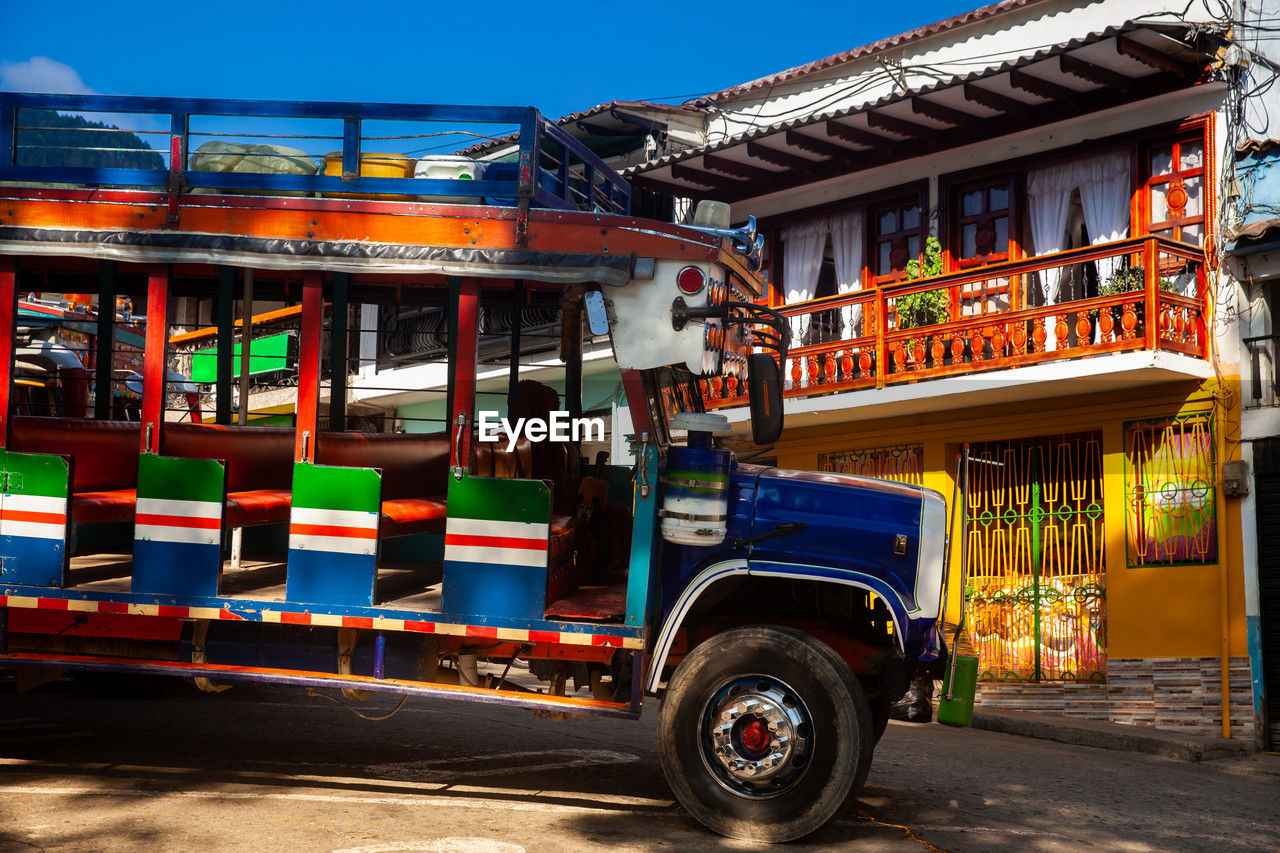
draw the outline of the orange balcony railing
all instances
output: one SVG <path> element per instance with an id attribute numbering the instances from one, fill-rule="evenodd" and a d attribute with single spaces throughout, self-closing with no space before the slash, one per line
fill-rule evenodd
<path id="1" fill-rule="evenodd" d="M 786 397 L 802 397 L 1134 350 L 1167 350 L 1199 357 L 1207 356 L 1205 320 L 1207 295 L 1203 253 L 1195 247 L 1156 237 L 1131 239 L 789 305 L 779 309 L 792 320 L 793 340 L 783 370 Z M 708 409 L 746 404 L 745 386 L 732 378 L 713 377 L 701 383 Z M 1059 296 L 1052 304 L 1039 304 L 1050 290 Z"/>

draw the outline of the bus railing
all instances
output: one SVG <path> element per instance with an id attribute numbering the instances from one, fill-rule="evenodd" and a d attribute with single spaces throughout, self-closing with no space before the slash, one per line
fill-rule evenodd
<path id="1" fill-rule="evenodd" d="M 192 191 L 267 194 L 353 196 L 382 200 L 472 199 L 478 202 L 624 214 L 630 213 L 630 185 L 584 145 L 530 107 L 427 105 L 0 93 L 0 183 L 26 183 L 102 187 L 165 187 L 174 199 Z M 495 137 L 518 130 L 516 163 L 476 162 L 476 175 L 468 178 L 410 177 L 419 152 L 461 147 L 464 140 Z M 254 159 L 283 156 L 268 150 L 245 152 L 248 163 L 234 171 L 192 169 L 193 140 L 311 144 L 331 149 L 283 155 L 301 161 L 300 173 L 272 173 L 252 170 Z M 394 171 L 404 164 L 405 177 L 363 175 L 380 159 Z M 374 152 L 414 144 L 427 147 L 388 156 Z M 411 132 L 377 133 L 378 127 Z M 66 116 L 78 116 L 84 120 L 68 123 Z M 306 174 L 308 160 L 315 170 Z"/>

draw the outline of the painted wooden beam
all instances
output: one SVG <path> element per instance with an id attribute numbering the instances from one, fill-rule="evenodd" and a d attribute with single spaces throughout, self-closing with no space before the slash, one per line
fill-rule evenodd
<path id="1" fill-rule="evenodd" d="M 981 105 L 1004 113 L 1011 116 L 1025 116 L 1029 114 L 1033 105 L 979 86 L 972 83 L 965 83 L 963 87 L 964 97 L 968 100 Z"/>
<path id="2" fill-rule="evenodd" d="M 1132 90 L 1135 82 L 1133 78 L 1120 73 L 1066 54 L 1059 56 L 1060 67 L 1063 72 L 1090 82 L 1127 92 Z"/>
<path id="3" fill-rule="evenodd" d="M 1126 56 L 1150 67 L 1181 75 L 1190 75 L 1196 71 L 1195 66 L 1180 59 L 1139 42 L 1130 37 L 1120 35 L 1116 37 L 1116 49 L 1118 54 Z"/>
<path id="4" fill-rule="evenodd" d="M 737 161 L 720 155 L 712 154 L 705 154 L 703 160 L 706 167 L 716 171 L 756 181 L 768 182 L 779 177 L 782 173 L 773 171 Z"/>
<path id="5" fill-rule="evenodd" d="M 789 129 L 785 134 L 785 138 L 789 146 L 801 149 L 828 159 L 853 164 L 858 164 L 865 159 L 856 152 L 842 146 Z"/>
<path id="6" fill-rule="evenodd" d="M 1015 68 L 1010 73 L 1010 82 L 1014 87 L 1050 100 L 1065 101 L 1070 102 L 1075 100 L 1085 93 L 1026 73 Z"/>
<path id="7" fill-rule="evenodd" d="M 958 127 L 975 127 L 982 123 L 984 119 L 973 114 L 918 97 L 912 97 L 911 102 L 913 113 Z"/>
<path id="8" fill-rule="evenodd" d="M 881 129 L 900 136 L 916 139 L 927 139 L 939 133 L 941 129 L 923 125 L 883 113 L 872 111 L 867 114 L 868 125 L 873 128 Z"/>
<path id="9" fill-rule="evenodd" d="M 895 140 L 833 120 L 825 122 L 824 128 L 827 135 L 876 150 L 882 150 L 885 144 L 897 142 Z"/>

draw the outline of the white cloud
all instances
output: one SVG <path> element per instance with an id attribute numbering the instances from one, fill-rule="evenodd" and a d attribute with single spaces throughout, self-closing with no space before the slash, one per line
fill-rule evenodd
<path id="1" fill-rule="evenodd" d="M 18 92 L 64 94 L 92 94 L 93 90 L 86 86 L 78 72 L 71 66 L 44 56 L 35 56 L 28 60 L 20 62 L 0 62 L 0 90 Z"/>

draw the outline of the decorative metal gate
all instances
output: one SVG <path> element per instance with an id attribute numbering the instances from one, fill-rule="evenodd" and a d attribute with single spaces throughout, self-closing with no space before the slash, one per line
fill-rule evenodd
<path id="1" fill-rule="evenodd" d="M 969 580 L 965 592 L 983 680 L 1105 681 L 1105 584 L 1101 434 L 1093 432 L 973 445 L 969 490 Z"/>

